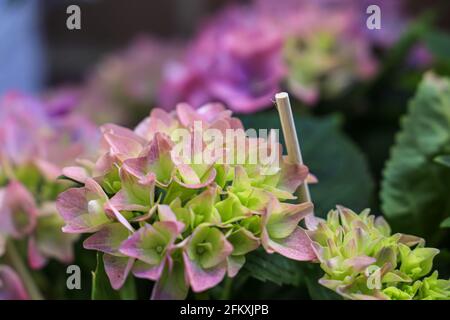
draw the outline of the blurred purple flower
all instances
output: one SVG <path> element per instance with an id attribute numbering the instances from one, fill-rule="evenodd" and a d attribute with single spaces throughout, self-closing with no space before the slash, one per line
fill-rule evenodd
<path id="1" fill-rule="evenodd" d="M 0 265 L 0 300 L 25 300 L 30 299 L 19 277 L 11 267 L 4 265 Z"/>
<path id="2" fill-rule="evenodd" d="M 271 106 L 271 99 L 284 82 L 296 97 L 308 104 L 313 104 L 322 96 L 332 96 L 341 92 L 355 82 L 373 76 L 377 67 L 377 62 L 372 54 L 373 42 L 366 33 L 366 9 L 359 1 L 291 1 L 257 0 L 247 6 L 234 6 L 226 8 L 211 18 L 205 23 L 185 54 L 184 59 L 166 67 L 162 85 L 159 92 L 159 105 L 167 109 L 173 109 L 178 102 L 188 102 L 196 108 L 207 101 L 224 101 L 234 112 L 251 113 Z"/>
<path id="3" fill-rule="evenodd" d="M 279 85 L 286 72 L 282 61 L 282 49 L 283 39 L 277 29 L 272 27 L 271 22 L 250 7 L 231 7 L 221 12 L 206 22 L 201 31 L 188 50 L 183 61 L 169 66 L 165 71 L 163 82 L 159 96 L 160 106 L 169 109 L 173 109 L 177 102 L 188 102 L 196 108 L 207 101 L 215 100 L 225 102 L 233 111 L 245 113 L 249 113 L 270 106 L 272 97 L 279 89 Z"/>
<path id="4" fill-rule="evenodd" d="M 77 157 L 88 152 L 90 148 L 94 148 L 97 137 L 97 129 L 88 119 L 68 109 L 62 111 L 62 107 L 55 105 L 49 105 L 44 101 L 18 93 L 12 92 L 7 94 L 0 99 L 0 157 L 2 165 L 17 166 L 35 165 L 47 178 L 56 178 L 60 173 L 60 168 L 70 163 Z M 66 152 L 60 152 L 62 147 Z"/>
<path id="5" fill-rule="evenodd" d="M 126 49 L 106 56 L 89 75 L 86 84 L 79 89 L 79 98 L 78 107 L 85 114 L 100 124 L 109 122 L 126 124 L 134 121 L 133 116 L 146 114 L 154 102 L 163 67 L 167 62 L 178 56 L 179 51 L 177 43 L 167 43 L 148 36 L 139 36 Z"/>

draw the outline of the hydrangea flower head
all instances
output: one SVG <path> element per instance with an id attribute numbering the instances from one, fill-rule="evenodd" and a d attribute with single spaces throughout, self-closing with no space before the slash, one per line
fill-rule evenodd
<path id="1" fill-rule="evenodd" d="M 367 209 L 358 215 L 349 209 L 339 206 L 336 210 L 330 211 L 326 220 L 314 218 L 308 220 L 308 232 L 313 242 L 313 247 L 322 268 L 326 273 L 319 281 L 322 285 L 335 291 L 346 299 L 386 299 L 401 300 L 424 299 L 450 299 L 450 280 L 438 279 L 437 271 L 428 276 L 432 270 L 434 257 L 439 253 L 438 249 L 425 247 L 424 239 L 413 236 L 398 233 L 392 234 L 389 225 L 381 216 L 375 218 Z"/>
<path id="2" fill-rule="evenodd" d="M 54 201 L 57 194 L 65 188 L 65 183 L 55 183 L 56 178 L 62 173 L 62 167 L 69 163 L 76 157 L 87 152 L 87 141 L 94 142 L 96 129 L 89 121 L 77 114 L 69 111 L 63 112 L 58 112 L 41 100 L 15 92 L 11 92 L 2 97 L 0 103 L 0 257 L 5 253 L 5 246 L 7 241 L 26 240 L 28 244 L 27 257 L 30 266 L 35 269 L 43 267 L 47 262 L 49 258 L 54 258 L 64 263 L 69 263 L 73 258 L 73 252 L 72 245 L 77 237 L 73 235 L 68 235 L 61 232 L 63 221 L 57 213 Z M 8 270 L 4 270 L 4 274 L 13 279 Z M 66 152 L 60 152 L 62 147 Z"/>
<path id="3" fill-rule="evenodd" d="M 105 269 L 113 288 L 119 289 L 130 275 L 155 281 L 152 299 L 185 298 L 190 287 L 195 293 L 217 286 L 225 276 L 234 277 L 245 262 L 245 255 L 261 246 L 269 253 L 275 252 L 295 260 L 307 261 L 315 258 L 308 236 L 298 224 L 306 216 L 312 213 L 312 203 L 288 204 L 286 200 L 296 200 L 294 192 L 308 177 L 308 167 L 287 163 L 278 144 L 272 146 L 266 139 L 246 136 L 239 119 L 231 117 L 231 112 L 218 104 L 207 104 L 196 110 L 186 104 L 179 104 L 175 111 L 169 113 L 157 108 L 133 130 L 109 124 L 102 127 L 102 146 L 98 158 L 79 167 L 66 167 L 63 172 L 67 177 L 80 183 L 82 187 L 70 189 L 60 194 L 57 201 L 58 210 L 65 221 L 64 231 L 70 233 L 93 233 L 84 242 L 84 248 L 102 252 Z M 271 151 L 272 161 L 254 163 L 249 160 L 261 149 Z M 244 132 L 243 141 L 226 135 L 227 130 Z M 223 134 L 223 139 L 209 137 L 205 132 Z M 199 154 L 205 157 L 199 162 L 194 161 Z M 237 139 L 243 144 L 226 144 Z M 242 161 L 221 161 L 225 159 L 234 160 L 240 157 Z"/>

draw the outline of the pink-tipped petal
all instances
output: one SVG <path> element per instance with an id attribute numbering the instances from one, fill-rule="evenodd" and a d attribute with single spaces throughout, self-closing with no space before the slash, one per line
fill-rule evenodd
<path id="1" fill-rule="evenodd" d="M 139 278 L 147 279 L 151 280 L 156 281 L 160 278 L 166 265 L 165 260 L 158 264 L 156 265 L 150 265 L 145 263 L 141 261 L 136 261 L 132 270 L 133 275 Z"/>
<path id="2" fill-rule="evenodd" d="M 30 192 L 18 181 L 11 181 L 6 187 L 0 190 L 0 233 L 8 234 L 16 238 L 20 238 L 30 233 L 35 228 L 37 221 L 37 215 L 38 213 L 34 199 Z"/>
<path id="3" fill-rule="evenodd" d="M 33 236 L 29 238 L 28 245 L 28 262 L 31 268 L 36 270 L 40 269 L 45 266 L 46 262 L 47 264 L 47 259 L 42 255 L 37 246 L 35 238 Z"/>
<path id="4" fill-rule="evenodd" d="M 100 230 L 86 239 L 83 243 L 84 248 L 91 250 L 95 250 L 103 252 L 112 255 L 119 255 L 119 249 L 121 245 L 130 235 L 130 231 L 125 228 L 122 224 L 118 223 L 113 223 L 105 226 Z"/>
<path id="5" fill-rule="evenodd" d="M 227 259 L 227 273 L 228 277 L 232 278 L 236 276 L 245 263 L 246 260 L 244 255 L 240 255 L 242 256 L 229 256 Z"/>
<path id="6" fill-rule="evenodd" d="M 301 227 L 297 227 L 295 231 L 289 236 L 287 238 L 274 240 L 270 239 L 268 235 L 266 230 L 263 230 L 262 237 L 262 243 L 267 252 L 270 253 L 276 252 L 284 256 L 294 260 L 301 261 L 310 261 L 315 259 L 316 255 L 313 250 L 311 244 L 312 243 L 310 239 L 306 233 Z"/>
<path id="7" fill-rule="evenodd" d="M 107 254 L 104 254 L 103 259 L 105 271 L 110 281 L 111 285 L 113 289 L 117 290 L 121 288 L 125 282 L 130 271 L 134 263 L 134 259 L 127 257 L 120 257 Z"/>
<path id="8" fill-rule="evenodd" d="M 65 177 L 84 184 L 87 179 L 89 175 L 86 169 L 82 167 L 72 166 L 68 167 L 63 168 L 62 173 Z"/>
<path id="9" fill-rule="evenodd" d="M 185 266 L 186 275 L 188 280 L 191 287 L 194 292 L 199 292 L 204 291 L 213 287 L 220 283 L 225 275 L 227 270 L 226 261 L 212 268 L 207 269 L 203 269 L 194 261 L 190 260 L 186 252 L 183 252 L 183 259 Z"/>
<path id="10" fill-rule="evenodd" d="M 21 280 L 14 270 L 8 266 L 4 265 L 0 265 L 0 284 L 1 282 L 0 291 L 0 300 L 26 300 L 30 299 Z"/>

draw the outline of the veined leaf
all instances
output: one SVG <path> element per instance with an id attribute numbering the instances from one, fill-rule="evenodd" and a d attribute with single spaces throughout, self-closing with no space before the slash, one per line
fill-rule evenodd
<path id="1" fill-rule="evenodd" d="M 293 285 L 295 286 L 299 284 L 302 278 L 302 271 L 299 265 L 299 262 L 294 261 L 277 254 L 269 254 L 261 249 L 253 252 L 246 256 L 246 262 L 243 271 L 247 273 L 251 276 L 263 282 L 269 281 L 281 285 Z"/>
<path id="2" fill-rule="evenodd" d="M 435 161 L 435 162 L 450 168 L 450 155 L 440 155 L 442 156 L 438 156 L 434 159 Z"/>
<path id="3" fill-rule="evenodd" d="M 440 225 L 441 228 L 450 228 L 450 217 L 449 217 L 445 219 Z"/>
<path id="4" fill-rule="evenodd" d="M 440 79 L 429 73 L 422 82 L 415 97 L 410 103 L 408 113 L 402 120 L 401 124 L 402 128 L 396 139 L 396 143 L 391 151 L 391 156 L 387 163 L 383 176 L 381 195 L 382 210 L 396 231 L 406 232 L 427 238 L 435 236 L 441 222 L 450 215 L 450 169 L 435 162 L 436 156 L 444 154 L 450 154 L 450 82 L 446 79 Z"/>

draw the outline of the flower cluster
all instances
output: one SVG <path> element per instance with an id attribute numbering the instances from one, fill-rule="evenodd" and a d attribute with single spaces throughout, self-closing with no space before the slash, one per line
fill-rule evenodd
<path id="1" fill-rule="evenodd" d="M 392 299 L 396 300 L 427 299 L 450 299 L 450 280 L 439 279 L 437 270 L 429 275 L 433 267 L 433 258 L 439 253 L 438 249 L 425 247 L 424 239 L 413 236 L 398 233 L 392 235 L 389 225 L 381 216 L 376 218 L 366 210 L 359 215 L 346 208 L 337 206 L 337 210 L 330 211 L 326 220 L 315 218 L 308 219 L 307 223 L 314 250 L 325 274 L 318 282 L 348 299 Z"/>
<path id="2" fill-rule="evenodd" d="M 160 107 L 169 108 L 179 101 L 186 101 L 197 107 L 206 101 L 223 101 L 235 112 L 250 113 L 270 106 L 271 98 L 284 83 L 295 96 L 309 105 L 315 103 L 321 95 L 330 96 L 341 92 L 355 81 L 372 76 L 376 72 L 377 62 L 372 53 L 372 41 L 366 36 L 361 18 L 362 7 L 351 5 L 332 6 L 321 2 L 314 3 L 301 1 L 257 1 L 247 6 L 236 6 L 227 8 L 212 17 L 205 23 L 187 51 L 183 60 L 169 65 L 165 70 L 159 98 Z"/>
<path id="3" fill-rule="evenodd" d="M 312 212 L 312 203 L 291 204 L 286 201 L 295 199 L 294 192 L 308 177 L 308 168 L 302 165 L 288 163 L 279 153 L 275 162 L 263 164 L 254 163 L 231 164 L 215 161 L 198 163 L 181 160 L 176 145 L 200 143 L 201 150 L 211 149 L 216 155 L 233 151 L 206 139 L 199 142 L 185 141 L 179 142 L 173 133 L 182 128 L 194 136 L 195 122 L 200 122 L 204 128 L 215 129 L 222 132 L 227 129 L 243 130 L 241 122 L 220 104 L 208 104 L 196 110 L 185 104 L 179 104 L 174 112 L 169 113 L 157 108 L 133 130 L 110 124 L 103 126 L 102 148 L 96 161 L 83 161 L 83 166 L 65 168 L 63 172 L 66 177 L 79 182 L 83 186 L 65 191 L 58 197 L 57 207 L 66 224 L 63 229 L 66 233 L 94 233 L 84 241 L 84 247 L 103 253 L 104 266 L 113 288 L 119 289 L 131 272 L 136 277 L 156 281 L 152 295 L 153 299 L 185 298 L 190 287 L 196 293 L 217 285 L 227 274 L 230 278 L 236 275 L 245 262 L 245 255 L 262 245 L 268 253 L 276 252 L 292 259 L 305 261 L 315 259 L 308 236 L 297 223 Z M 232 150 L 245 153 L 245 160 L 256 151 L 250 140 L 259 138 L 245 137 L 244 150 Z M 269 148 L 263 138 L 256 148 Z"/>
<path id="4" fill-rule="evenodd" d="M 68 264 L 73 258 L 72 244 L 77 237 L 70 235 L 66 235 L 60 231 L 63 221 L 57 213 L 54 201 L 58 193 L 63 190 L 65 184 L 54 182 L 61 173 L 62 167 L 68 164 L 75 157 L 87 152 L 87 141 L 93 141 L 96 129 L 89 121 L 73 113 L 61 114 L 52 112 L 50 107 L 39 100 L 17 93 L 9 93 L 0 100 L 0 258 L 8 253 L 8 243 L 22 240 L 27 242 L 29 265 L 35 269 L 42 268 L 50 257 Z M 1 266 L 1 279 L 7 285 L 0 288 L 0 296 L 13 294 L 8 289 L 19 292 L 18 276 L 7 266 Z M 66 152 L 60 152 L 62 147 Z M 17 297 L 24 296 L 18 293 Z"/>

